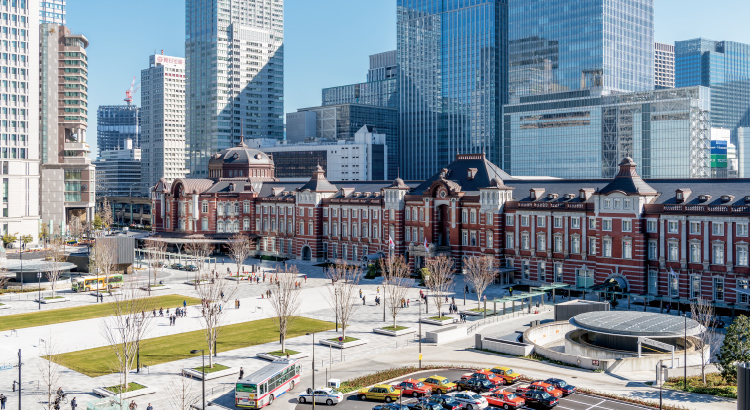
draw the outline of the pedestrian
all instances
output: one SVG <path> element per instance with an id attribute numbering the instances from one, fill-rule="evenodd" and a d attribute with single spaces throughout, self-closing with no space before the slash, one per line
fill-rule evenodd
<path id="1" fill-rule="evenodd" d="M 72 410 L 76 410 L 77 406 L 78 406 L 77 402 L 76 397 L 74 397 L 71 402 L 71 408 Z"/>
<path id="2" fill-rule="evenodd" d="M 379 292 L 380 288 L 378 286 L 377 288 L 377 294 L 379 294 Z"/>
<path id="3" fill-rule="evenodd" d="M 16 383 L 17 382 L 13 381 L 12 388 L 12 392 L 15 392 L 16 390 Z"/>
<path id="4" fill-rule="evenodd" d="M 103 294 L 100 295 L 100 300 L 101 302 L 99 303 L 103 303 Z"/>
<path id="5" fill-rule="evenodd" d="M 364 296 L 362 296 L 363 305 L 366 305 L 366 297 Z"/>
<path id="6" fill-rule="evenodd" d="M 244 375 L 244 371 L 243 367 L 241 367 L 239 373 L 239 379 L 242 379 Z"/>
<path id="7" fill-rule="evenodd" d="M 362 291 L 363 290 L 359 289 L 359 295 L 361 299 L 363 296 Z"/>
<path id="8" fill-rule="evenodd" d="M 409 306 L 409 299 L 407 299 L 407 309 Z"/>
<path id="9" fill-rule="evenodd" d="M 306 284 L 307 276 L 307 275 L 302 276 L 304 277 L 304 280 Z"/>
<path id="10" fill-rule="evenodd" d="M 147 409 L 146 407 L 146 410 L 153 410 L 153 408 L 149 402 Z"/>
<path id="11" fill-rule="evenodd" d="M 186 300 L 183 300 L 183 308 L 186 308 Z"/>
<path id="12" fill-rule="evenodd" d="M 510 297 L 514 296 L 513 295 L 513 287 L 510 287 L 509 290 Z"/>
<path id="13" fill-rule="evenodd" d="M 5 409 L 5 406 L 7 401 L 7 397 L 5 395 L 1 394 L 0 395 L 0 409 Z"/>
<path id="14" fill-rule="evenodd" d="M 129 410 L 135 410 L 137 407 L 137 405 L 134 400 L 132 401 L 131 402 L 129 406 Z"/>

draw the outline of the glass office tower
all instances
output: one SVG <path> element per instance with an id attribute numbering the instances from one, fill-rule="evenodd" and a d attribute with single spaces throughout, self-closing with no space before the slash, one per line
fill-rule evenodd
<path id="1" fill-rule="evenodd" d="M 407 179 L 426 179 L 451 162 L 457 153 L 485 153 L 494 161 L 498 160 L 497 144 L 499 140 L 501 107 L 507 100 L 507 0 L 397 0 L 397 49 L 399 69 L 399 158 L 401 177 Z"/>
<path id="2" fill-rule="evenodd" d="M 523 96 L 588 89 L 592 90 L 629 92 L 654 90 L 654 31 L 653 0 L 514 0 L 509 3 L 509 91 L 511 103 L 518 103 Z"/>
<path id="3" fill-rule="evenodd" d="M 141 115 L 139 107 L 129 104 L 130 105 L 110 106 L 99 106 L 97 113 L 97 158 L 101 157 L 103 151 L 118 149 L 123 148 L 128 139 L 132 140 L 136 148 L 140 148 L 140 133 Z"/>
<path id="4" fill-rule="evenodd" d="M 284 83 L 283 77 L 284 65 L 283 48 L 284 0 L 186 0 L 185 7 L 186 29 L 186 134 L 187 166 L 193 178 L 207 177 L 208 161 L 213 153 L 236 145 L 242 137 L 284 139 L 283 101 Z"/>
<path id="5" fill-rule="evenodd" d="M 750 116 L 748 112 L 750 108 L 750 45 L 729 41 L 716 41 L 699 38 L 685 41 L 679 41 L 675 43 L 675 83 L 677 87 L 683 87 L 701 85 L 711 88 L 711 115 L 712 127 L 730 129 L 732 141 L 737 143 L 737 128 L 750 126 Z"/>

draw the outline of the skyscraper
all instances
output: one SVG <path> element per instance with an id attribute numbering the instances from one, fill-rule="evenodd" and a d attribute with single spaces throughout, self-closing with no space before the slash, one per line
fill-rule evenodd
<path id="1" fill-rule="evenodd" d="M 441 0 L 397 0 L 397 49 L 399 72 L 399 154 L 401 177 L 411 179 L 426 179 L 453 160 L 456 153 L 486 153 L 493 161 L 498 159 L 497 142 L 499 138 L 501 105 L 507 101 L 507 68 L 508 0 L 445 1 Z"/>
<path id="2" fill-rule="evenodd" d="M 655 43 L 655 89 L 675 88 L 675 47 L 671 44 Z"/>
<path id="3" fill-rule="evenodd" d="M 243 134 L 249 137 L 266 137 L 282 139 L 284 134 L 283 115 L 284 68 L 283 47 L 284 33 L 283 28 L 284 0 L 186 0 L 186 42 L 187 84 L 186 94 L 187 120 L 186 126 L 188 162 L 192 176 L 199 177 L 207 175 L 209 157 L 216 152 L 236 145 Z"/>
<path id="4" fill-rule="evenodd" d="M 41 141 L 41 184 L 40 195 L 42 220 L 54 234 L 63 231 L 74 216 L 85 222 L 93 219 L 95 208 L 94 168 L 89 157 L 90 148 L 87 142 L 88 98 L 88 61 L 86 49 L 90 43 L 85 36 L 73 33 L 65 26 L 49 23 L 39 24 L 40 53 L 40 110 L 39 132 Z"/>
<path id="5" fill-rule="evenodd" d="M 612 91 L 626 92 L 654 90 L 654 31 L 653 0 L 514 0 L 509 3 L 509 39 L 510 101 L 517 104 L 523 96 L 588 89 L 603 92 Z"/>
<path id="6" fill-rule="evenodd" d="M 0 12 L 12 18 L 0 19 L 0 28 L 8 45 L 2 57 L 0 76 L 3 80 L 0 90 L 3 96 L 2 113 L 4 118 L 0 124 L 0 166 L 2 170 L 2 214 L 0 214 L 0 228 L 4 234 L 31 235 L 34 244 L 38 242 L 40 211 L 39 206 L 39 189 L 40 183 L 39 160 L 40 147 L 39 138 L 39 53 L 38 2 L 34 1 L 0 3 Z"/>
<path id="7" fill-rule="evenodd" d="M 711 88 L 711 122 L 713 128 L 722 128 L 730 130 L 732 141 L 737 143 L 737 128 L 750 126 L 750 116 L 748 112 L 750 108 L 750 45 L 729 41 L 716 41 L 698 38 L 693 40 L 679 41 L 675 43 L 675 67 L 676 75 L 675 82 L 677 87 L 700 85 Z"/>
<path id="8" fill-rule="evenodd" d="M 39 3 L 39 23 L 50 23 L 62 25 L 66 25 L 66 0 L 41 0 Z"/>
<path id="9" fill-rule="evenodd" d="M 106 150 L 111 150 L 122 148 L 127 139 L 131 139 L 136 148 L 140 148 L 140 110 L 136 105 L 128 104 L 129 105 L 107 106 L 99 106 L 97 113 L 97 157 L 101 157 L 101 153 Z"/>
<path id="10" fill-rule="evenodd" d="M 163 177 L 170 183 L 175 179 L 184 177 L 186 173 L 185 166 L 185 69 L 184 58 L 166 56 L 162 54 L 149 56 L 150 67 L 141 71 L 141 118 L 142 188 L 141 193 L 145 194 Z"/>

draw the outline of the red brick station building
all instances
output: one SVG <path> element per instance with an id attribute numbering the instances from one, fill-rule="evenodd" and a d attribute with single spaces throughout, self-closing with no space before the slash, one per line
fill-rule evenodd
<path id="1" fill-rule="evenodd" d="M 153 188 L 153 225 L 157 236 L 168 240 L 207 240 L 220 245 L 238 233 L 251 237 L 258 254 L 319 261 L 341 259 L 353 261 L 391 252 L 405 256 L 413 269 L 424 266 L 425 259 L 438 255 L 451 255 L 460 271 L 462 256 L 492 255 L 496 262 L 500 282 L 529 284 L 562 283 L 575 287 L 608 286 L 610 290 L 666 298 L 692 299 L 699 297 L 716 302 L 717 306 L 747 309 L 750 274 L 748 259 L 750 208 L 750 179 L 683 179 L 641 180 L 633 159 L 625 158 L 613 180 L 577 180 L 514 178 L 487 160 L 483 154 L 458 154 L 455 161 L 426 181 L 355 181 L 329 182 L 319 166 L 308 182 L 281 182 L 276 179 L 273 157 L 241 144 L 213 155 L 209 163 L 209 179 L 179 179 L 170 185 L 162 181 Z M 392 237 L 395 247 L 391 251 L 388 240 Z"/>

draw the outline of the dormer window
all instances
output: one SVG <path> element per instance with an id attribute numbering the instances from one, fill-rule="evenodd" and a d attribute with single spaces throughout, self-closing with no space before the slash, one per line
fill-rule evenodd
<path id="1" fill-rule="evenodd" d="M 677 192 L 676 195 L 677 200 L 681 200 L 685 199 L 683 197 L 683 193 L 681 192 Z"/>
<path id="2" fill-rule="evenodd" d="M 700 202 L 704 202 L 708 201 L 711 197 L 710 195 L 701 195 L 698 197 Z"/>
<path id="3" fill-rule="evenodd" d="M 558 194 L 552 193 L 551 193 L 547 195 L 547 199 L 550 200 L 554 200 L 558 198 Z"/>
<path id="4" fill-rule="evenodd" d="M 469 168 L 467 171 L 467 178 L 470 180 L 474 179 L 474 178 L 476 175 L 478 170 L 475 168 Z"/>
<path id="5" fill-rule="evenodd" d="M 685 202 L 692 192 L 691 189 L 687 188 L 683 188 L 676 190 L 676 202 L 679 203 Z"/>
<path id="6" fill-rule="evenodd" d="M 536 192 L 533 190 L 531 190 L 530 193 L 530 198 L 533 200 L 537 199 L 536 198 Z"/>
<path id="7" fill-rule="evenodd" d="M 724 203 L 729 202 L 734 199 L 734 196 L 732 195 L 724 195 L 721 197 L 721 201 Z"/>
<path id="8" fill-rule="evenodd" d="M 750 203 L 750 196 L 745 196 L 744 200 L 745 200 L 746 203 Z"/>
<path id="9" fill-rule="evenodd" d="M 576 196 L 573 194 L 565 194 L 564 197 L 565 200 L 569 200 L 574 198 Z"/>

